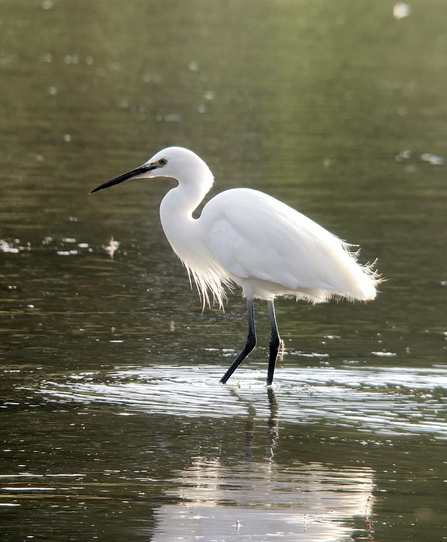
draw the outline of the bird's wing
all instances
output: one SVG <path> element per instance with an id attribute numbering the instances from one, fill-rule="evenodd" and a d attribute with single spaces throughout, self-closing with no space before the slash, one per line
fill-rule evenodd
<path id="1" fill-rule="evenodd" d="M 205 207 L 202 214 L 206 231 L 208 247 L 214 256 L 233 277 L 268 282 L 283 287 L 284 291 L 293 292 L 318 290 L 318 301 L 336 294 L 361 300 L 372 296 L 371 287 L 366 291 L 371 280 L 366 269 L 359 266 L 345 243 L 305 216 L 277 200 L 263 193 L 248 189 L 233 189 L 222 193 L 211 200 Z"/>

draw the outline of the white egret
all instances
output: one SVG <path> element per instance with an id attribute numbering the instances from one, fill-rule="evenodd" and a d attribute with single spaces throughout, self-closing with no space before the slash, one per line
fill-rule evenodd
<path id="1" fill-rule="evenodd" d="M 267 385 L 272 385 L 276 360 L 280 342 L 274 307 L 275 296 L 288 295 L 314 303 L 322 302 L 334 296 L 355 300 L 372 300 L 376 295 L 376 286 L 381 279 L 371 266 L 357 264 L 357 254 L 351 253 L 347 244 L 302 214 L 281 202 L 261 192 L 246 188 L 229 189 L 212 198 L 204 207 L 199 218 L 194 218 L 193 213 L 212 187 L 214 180 L 212 173 L 204 161 L 191 151 L 180 147 L 170 147 L 159 152 L 141 166 L 101 184 L 92 193 L 131 179 L 166 177 L 177 179 L 178 185 L 167 193 L 160 205 L 161 224 L 169 242 L 195 282 L 204 305 L 211 303 L 210 296 L 222 307 L 226 296 L 225 289 L 234 283 L 240 286 L 248 307 L 248 334 L 245 346 L 219 382 L 226 383 L 238 366 L 255 347 L 256 337 L 253 300 L 257 298 L 267 301 L 271 328 Z"/>

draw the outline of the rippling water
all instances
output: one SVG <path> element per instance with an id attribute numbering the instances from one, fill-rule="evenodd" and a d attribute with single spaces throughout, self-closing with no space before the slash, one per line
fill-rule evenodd
<path id="1" fill-rule="evenodd" d="M 28 378 L 32 386 L 18 388 L 21 400 L 5 402 L 3 406 L 17 422 L 25 415 L 29 424 L 28 437 L 19 440 L 20 432 L 11 432 L 8 465 L 23 455 L 24 461 L 17 470 L 0 476 L 6 517 L 17 517 L 13 510 L 28 509 L 29 502 L 47 504 L 56 514 L 46 528 L 35 521 L 34 532 L 45 537 L 49 530 L 67 529 L 66 513 L 71 512 L 88 522 L 108 517 L 117 532 L 97 531 L 94 523 L 82 532 L 119 538 L 130 528 L 136 537 L 166 540 L 203 538 L 233 540 L 244 536 L 251 540 L 295 540 L 297 536 L 305 540 L 366 539 L 386 530 L 376 519 L 387 515 L 382 506 L 399 487 L 411 486 L 399 529 L 411 533 L 410 517 L 440 521 L 436 513 L 434 484 L 441 484 L 434 454 L 436 441 L 443 447 L 446 436 L 445 389 L 445 366 L 427 370 L 372 367 L 279 369 L 275 387 L 265 388 L 265 367 L 241 368 L 227 387 L 217 383 L 224 367 L 155 365 L 149 368 L 133 367 Z M 422 471 L 434 493 L 421 503 L 419 495 Z M 140 511 L 153 508 L 154 518 L 137 519 Z M 125 528 L 115 523 L 124 514 L 127 519 Z M 31 453 L 35 454 L 32 471 L 27 470 Z M 416 509 L 412 503 L 412 497 L 420 500 Z M 415 457 L 424 462 L 415 468 Z M 42 435 L 54 435 L 51 443 Z"/>
<path id="2" fill-rule="evenodd" d="M 331 426 L 351 427 L 361 431 L 369 431 L 379 435 L 419 435 L 423 433 L 435 433 L 437 439 L 445 439 L 447 435 L 447 367 L 441 366 L 430 370 L 368 367 L 347 369 L 319 368 L 313 369 L 282 369 L 270 397 L 266 395 L 264 370 L 250 371 L 239 370 L 232 386 L 218 385 L 219 376 L 224 370 L 213 366 L 154 366 L 148 368 L 129 368 L 107 373 L 90 372 L 64 376 L 64 381 L 43 380 L 37 391 L 49 400 L 58 402 L 105 403 L 119 405 L 131 412 L 136 409 L 153 413 L 197 417 L 221 417 L 243 416 L 253 410 L 255 416 L 264 419 L 270 415 L 290 423 L 324 423 Z"/>

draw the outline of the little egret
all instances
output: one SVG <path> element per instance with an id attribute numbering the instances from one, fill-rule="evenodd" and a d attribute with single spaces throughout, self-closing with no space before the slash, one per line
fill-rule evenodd
<path id="1" fill-rule="evenodd" d="M 255 347 L 256 337 L 253 300 L 257 298 L 267 301 L 271 330 L 267 385 L 272 384 L 280 340 L 274 306 L 275 296 L 288 295 L 314 303 L 322 302 L 334 296 L 355 300 L 372 300 L 376 295 L 376 286 L 381 280 L 370 265 L 358 265 L 356 253 L 351 253 L 347 244 L 305 216 L 283 203 L 261 192 L 246 188 L 229 189 L 212 198 L 204 207 L 199 218 L 194 218 L 192 214 L 212 187 L 214 178 L 206 163 L 192 151 L 179 147 L 170 147 L 159 152 L 141 166 L 97 186 L 92 193 L 131 179 L 167 177 L 177 180 L 178 185 L 167 193 L 160 204 L 160 220 L 167 239 L 195 282 L 204 306 L 211 303 L 210 296 L 222 307 L 226 296 L 225 289 L 235 283 L 240 286 L 248 308 L 248 336 L 244 347 L 221 379 L 220 383 L 226 383 L 236 369 Z"/>

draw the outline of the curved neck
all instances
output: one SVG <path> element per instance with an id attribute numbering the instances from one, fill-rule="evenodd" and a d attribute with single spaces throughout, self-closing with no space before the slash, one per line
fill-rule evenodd
<path id="1" fill-rule="evenodd" d="M 171 218 L 175 220 L 189 216 L 191 216 L 194 211 L 202 201 L 213 185 L 214 179 L 212 174 L 208 167 L 204 162 L 201 161 L 188 168 L 188 173 L 187 177 L 179 173 L 176 178 L 178 185 L 169 191 L 163 199 L 160 206 L 160 214 L 165 215 L 161 218 L 167 219 Z M 168 213 L 172 216 L 167 217 Z"/>
<path id="2" fill-rule="evenodd" d="M 169 241 L 175 250 L 182 241 L 190 224 L 195 221 L 192 216 L 192 214 L 212 187 L 214 180 L 211 172 L 204 162 L 202 162 L 189 169 L 187 179 L 179 174 L 177 179 L 179 184 L 168 192 L 161 202 L 160 209 L 160 219 L 165 233 Z"/>

